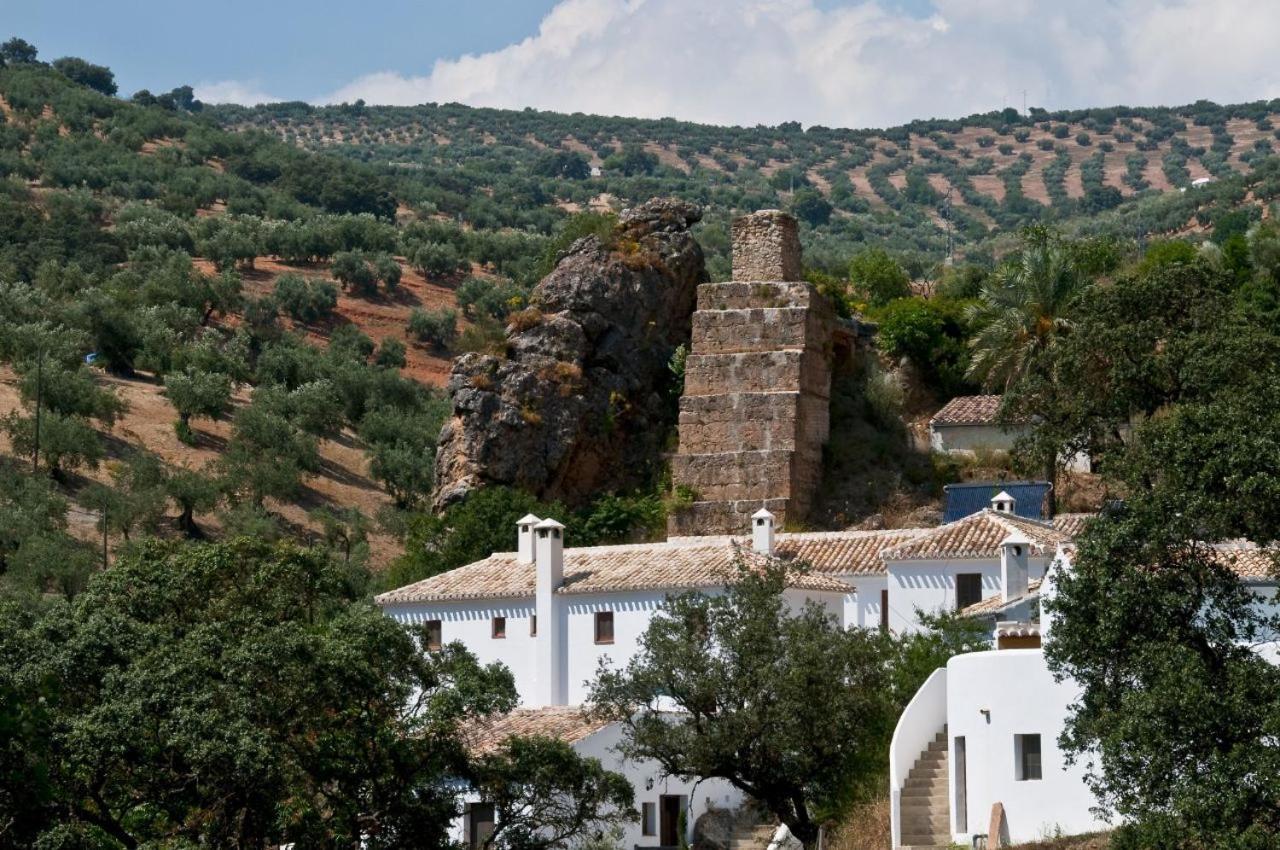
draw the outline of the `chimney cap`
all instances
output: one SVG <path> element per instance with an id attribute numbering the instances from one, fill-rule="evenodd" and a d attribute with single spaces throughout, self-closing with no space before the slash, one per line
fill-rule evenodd
<path id="1" fill-rule="evenodd" d="M 558 529 L 562 530 L 566 527 L 552 518 L 546 518 L 538 522 L 534 527 L 537 529 Z"/>
<path id="2" fill-rule="evenodd" d="M 773 519 L 776 517 L 773 513 L 762 507 L 762 508 L 753 514 L 751 518 L 754 519 Z"/>
<path id="3" fill-rule="evenodd" d="M 516 524 L 519 526 L 535 526 L 542 521 L 540 518 L 530 513 L 519 519 Z"/>
<path id="4" fill-rule="evenodd" d="M 1002 490 L 990 500 L 992 503 L 1006 501 L 1017 501 L 1007 490 Z"/>
<path id="5" fill-rule="evenodd" d="M 1000 546 L 1007 546 L 1018 545 L 1029 546 L 1032 542 L 1028 537 L 1019 531 L 1015 531 L 1010 534 L 1001 541 Z"/>

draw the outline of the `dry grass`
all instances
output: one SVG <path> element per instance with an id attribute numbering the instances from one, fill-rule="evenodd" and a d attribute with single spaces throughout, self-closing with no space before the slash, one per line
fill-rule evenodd
<path id="1" fill-rule="evenodd" d="M 854 808 L 844 821 L 833 829 L 825 845 L 826 850 L 888 850 L 891 845 L 890 804 L 887 797 L 861 804 Z"/>
<path id="2" fill-rule="evenodd" d="M 1026 843 L 1013 846 L 1009 850 L 1106 850 L 1110 845 L 1110 835 L 1106 833 L 1096 833 L 1087 835 L 1067 836 Z"/>

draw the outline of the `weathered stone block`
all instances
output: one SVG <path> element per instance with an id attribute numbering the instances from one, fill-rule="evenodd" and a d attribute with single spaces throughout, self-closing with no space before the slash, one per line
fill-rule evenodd
<path id="1" fill-rule="evenodd" d="M 734 281 L 802 281 L 801 251 L 796 220 L 787 213 L 777 210 L 764 210 L 739 217 L 732 224 L 733 253 L 732 272 Z"/>

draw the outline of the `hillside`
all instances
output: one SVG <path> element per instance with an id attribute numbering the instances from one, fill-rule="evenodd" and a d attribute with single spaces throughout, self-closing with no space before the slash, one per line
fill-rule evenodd
<path id="1" fill-rule="evenodd" d="M 717 127 L 665 119 L 658 121 L 430 104 L 414 107 L 314 106 L 298 103 L 216 108 L 212 112 L 228 128 L 262 130 L 305 149 L 335 151 L 403 177 L 410 203 L 484 228 L 505 225 L 542 229 L 563 213 L 633 204 L 657 194 L 672 194 L 707 205 L 711 211 L 700 234 L 711 255 L 713 276 L 727 272 L 727 221 L 734 213 L 772 206 L 791 208 L 811 225 L 805 244 L 811 264 L 837 272 L 858 247 L 872 242 L 904 255 L 918 276 L 946 255 L 950 229 L 960 256 L 987 257 L 993 237 L 1037 220 L 1063 222 L 1070 229 L 1104 229 L 1130 238 L 1154 236 L 1208 223 L 1217 208 L 1239 202 L 1237 177 L 1258 173 L 1260 197 L 1271 198 L 1280 186 L 1266 162 L 1279 138 L 1277 101 L 1224 106 L 1203 102 L 1176 108 L 1109 108 L 1023 115 L 1012 109 L 954 120 L 921 121 L 885 130 L 846 130 L 785 124 L 774 127 Z M 1233 184 L 1231 191 L 1208 185 L 1197 198 L 1168 197 L 1205 178 Z"/>
<path id="2" fill-rule="evenodd" d="M 30 467 L 35 396 L 42 394 L 41 464 L 51 472 L 56 496 L 71 499 L 65 523 L 72 540 L 98 540 L 105 503 L 113 549 L 138 530 L 175 534 L 183 475 L 191 471 L 200 489 L 189 534 L 228 528 L 314 537 L 325 529 L 317 510 L 369 529 L 370 558 L 376 567 L 400 552 L 398 543 L 371 523 L 380 510 L 416 498 L 415 486 L 394 479 L 428 474 L 441 410 L 431 389 L 447 377 L 449 354 L 410 335 L 407 325 L 414 312 L 452 310 L 463 264 L 429 276 L 402 256 L 401 235 L 416 217 L 396 204 L 393 183 L 357 164 L 301 152 L 257 134 L 230 134 L 186 107 L 138 106 L 75 84 L 45 65 L 0 67 L 0 429 L 0 472 Z M 331 283 L 344 255 L 377 272 L 374 283 Z M 170 382 L 187 379 L 187 426 Z M 319 301 L 283 296 L 282 275 Z M 281 467 L 291 472 L 273 481 L 254 474 L 254 467 Z M 302 255 L 279 248 L 281 239 L 307 240 Z M 57 540 L 62 523 L 55 508 L 45 532 Z M 398 426 L 401 416 L 421 421 L 414 429 Z"/>

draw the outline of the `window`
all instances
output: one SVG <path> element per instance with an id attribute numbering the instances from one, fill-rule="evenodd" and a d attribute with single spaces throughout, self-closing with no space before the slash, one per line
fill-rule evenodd
<path id="1" fill-rule="evenodd" d="M 646 802 L 642 804 L 642 834 L 645 836 L 652 836 L 656 835 L 656 804 L 652 802 Z"/>
<path id="2" fill-rule="evenodd" d="M 982 600 L 982 575 L 978 573 L 963 573 L 956 576 L 956 601 L 957 611 L 961 610 Z"/>
<path id="3" fill-rule="evenodd" d="M 481 848 L 493 833 L 495 829 L 495 806 L 490 803 L 473 803 L 468 806 L 467 815 L 468 839 L 467 844 L 469 848 Z"/>
<path id="4" fill-rule="evenodd" d="M 425 623 L 426 639 L 426 647 L 428 651 L 439 651 L 442 647 L 442 620 L 430 620 Z"/>
<path id="5" fill-rule="evenodd" d="M 613 612 L 609 611 L 595 612 L 595 629 L 594 631 L 596 644 L 612 644 L 614 641 L 614 625 Z"/>
<path id="6" fill-rule="evenodd" d="M 887 632 L 889 628 L 889 593 L 888 589 L 882 589 L 880 593 L 880 629 Z"/>
<path id="7" fill-rule="evenodd" d="M 502 639 L 506 637 L 506 618 L 502 616 L 495 616 L 492 620 L 492 637 L 495 639 Z"/>
<path id="8" fill-rule="evenodd" d="M 1019 781 L 1038 780 L 1042 779 L 1041 737 L 1039 734 L 1017 734 L 1015 738 L 1016 779 Z"/>
<path id="9" fill-rule="evenodd" d="M 537 636 L 537 615 L 533 614 L 530 618 L 530 630 L 529 632 L 530 636 Z"/>

